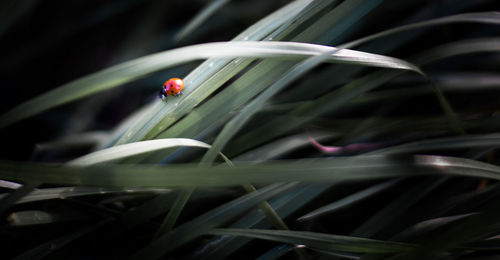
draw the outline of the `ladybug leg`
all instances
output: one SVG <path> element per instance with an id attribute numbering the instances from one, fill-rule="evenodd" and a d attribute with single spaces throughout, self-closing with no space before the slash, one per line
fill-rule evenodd
<path id="1" fill-rule="evenodd" d="M 176 97 L 181 96 L 183 92 L 180 92 L 175 95 Z"/>

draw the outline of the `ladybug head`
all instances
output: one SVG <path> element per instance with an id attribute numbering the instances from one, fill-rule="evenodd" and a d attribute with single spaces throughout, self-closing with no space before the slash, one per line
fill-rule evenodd
<path id="1" fill-rule="evenodd" d="M 158 96 L 158 97 L 162 99 L 164 101 L 165 101 L 167 96 L 164 91 L 164 88 L 163 88 L 159 91 Z"/>

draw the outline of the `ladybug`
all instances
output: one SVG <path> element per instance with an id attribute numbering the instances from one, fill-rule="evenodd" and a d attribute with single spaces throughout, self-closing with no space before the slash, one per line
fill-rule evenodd
<path id="1" fill-rule="evenodd" d="M 181 94 L 181 90 L 183 89 L 184 85 L 184 83 L 182 79 L 178 78 L 171 78 L 164 83 L 161 90 L 160 91 L 159 95 L 161 99 L 165 101 L 168 95 L 169 96 L 177 96 Z"/>

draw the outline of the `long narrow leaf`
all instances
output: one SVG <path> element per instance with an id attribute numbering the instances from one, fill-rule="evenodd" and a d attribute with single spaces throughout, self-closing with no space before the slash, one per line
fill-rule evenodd
<path id="1" fill-rule="evenodd" d="M 385 241 L 354 237 L 327 234 L 304 231 L 263 230 L 253 229 L 216 229 L 208 231 L 207 234 L 243 236 L 280 242 L 304 245 L 307 247 L 315 248 L 325 250 L 333 250 L 346 252 L 367 253 L 395 253 L 404 252 L 414 248 L 414 245 L 395 242 Z"/>
<path id="2" fill-rule="evenodd" d="M 396 179 L 397 180 L 392 180 L 384 182 L 380 184 L 375 185 L 361 191 L 357 192 L 339 200 L 324 206 L 306 214 L 296 220 L 302 221 L 317 217 L 326 214 L 330 213 L 336 210 L 350 205 L 361 200 L 369 197 L 375 194 L 385 190 L 396 184 L 400 180 Z"/>
<path id="3" fill-rule="evenodd" d="M 0 118 L 0 127 L 4 127 L 23 119 L 37 114 L 50 108 L 126 83 L 160 70 L 183 63 L 199 59 L 204 59 L 216 57 L 221 58 L 241 57 L 264 58 L 295 59 L 303 58 L 335 49 L 331 47 L 304 43 L 280 42 L 224 42 L 222 43 L 211 43 L 189 46 L 150 55 L 120 64 L 76 80 L 19 105 L 4 114 Z M 341 50 L 330 58 L 330 62 L 361 63 L 372 66 L 385 67 L 418 71 L 416 67 L 404 61 L 393 58 L 372 54 L 348 50 Z"/>
<path id="4" fill-rule="evenodd" d="M 99 163 L 120 159 L 131 156 L 173 147 L 185 146 L 206 148 L 210 148 L 210 145 L 196 140 L 183 138 L 172 138 L 168 139 L 161 139 L 151 140 L 127 144 L 112 147 L 94 152 L 68 162 L 68 165 L 79 166 L 86 166 Z"/>
<path id="5" fill-rule="evenodd" d="M 25 163 L 21 164 L 5 162 L 0 163 L 0 178 L 13 181 L 26 182 L 32 181 L 50 184 L 120 187 L 161 187 L 184 186 L 227 186 L 251 183 L 267 183 L 297 181 L 308 182 L 335 182 L 349 180 L 363 180 L 428 174 L 442 174 L 494 179 L 500 181 L 500 167 L 489 164 L 467 159 L 439 156 L 427 156 L 421 155 L 405 159 L 398 159 L 380 156 L 304 160 L 295 162 L 279 162 L 256 165 L 243 164 L 232 167 L 201 168 L 196 165 L 176 165 L 159 167 L 143 166 L 124 166 L 118 165 L 102 167 L 75 167 Z"/>
<path id="6" fill-rule="evenodd" d="M 180 41 L 201 25 L 212 15 L 230 1 L 228 0 L 213 0 L 205 7 L 188 23 L 182 28 L 180 32 L 177 33 L 174 37 L 176 41 Z"/>

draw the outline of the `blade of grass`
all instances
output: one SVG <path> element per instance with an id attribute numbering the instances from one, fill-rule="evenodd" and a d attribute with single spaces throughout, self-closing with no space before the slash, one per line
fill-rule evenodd
<path id="1" fill-rule="evenodd" d="M 87 132 L 66 136 L 55 140 L 42 143 L 36 144 L 36 149 L 39 151 L 72 147 L 85 146 L 92 146 L 101 143 L 109 138 L 109 133 L 102 131 L 93 131 L 91 132 Z"/>
<path id="2" fill-rule="evenodd" d="M 21 185 L 23 184 L 21 184 L 14 182 L 7 181 L 3 180 L 0 180 L 0 187 L 2 188 L 13 189 L 11 190 L 17 189 L 23 186 Z"/>
<path id="3" fill-rule="evenodd" d="M 377 193 L 378 193 L 387 189 L 400 182 L 399 178 L 394 180 L 390 180 L 370 187 L 350 195 L 334 202 L 314 210 L 298 218 L 297 221 L 306 221 L 316 217 L 321 216 L 325 214 L 329 214 L 336 210 L 350 205 L 359 201 L 370 197 Z"/>
<path id="4" fill-rule="evenodd" d="M 405 230 L 395 236 L 390 240 L 401 241 L 414 241 L 418 236 L 435 230 L 451 223 L 464 218 L 473 214 L 478 214 L 476 213 L 469 213 L 465 214 L 457 215 L 435 218 L 419 222 L 411 226 Z"/>
<path id="5" fill-rule="evenodd" d="M 393 154 L 407 154 L 423 152 L 431 150 L 445 150 L 469 148 L 488 147 L 494 148 L 500 146 L 500 134 L 484 134 L 482 135 L 472 135 L 431 139 L 394 146 L 382 149 L 369 153 L 370 154 L 382 154 L 386 155 Z"/>
<path id="6" fill-rule="evenodd" d="M 244 162 L 244 161 L 256 163 L 263 162 L 268 160 L 273 159 L 282 155 L 304 147 L 308 147 L 310 144 L 308 137 L 304 134 L 298 134 L 279 139 L 270 143 L 250 151 L 234 158 L 233 161 L 239 162 Z M 317 133 L 312 132 L 308 134 L 315 139 L 320 141 L 324 139 L 330 138 L 334 138 L 337 136 L 335 134 Z"/>
<path id="7" fill-rule="evenodd" d="M 347 252 L 364 253 L 396 253 L 405 252 L 416 247 L 416 246 L 410 244 L 353 237 L 303 231 L 265 230 L 253 229 L 211 229 L 206 234 L 223 235 L 244 236 L 248 237 L 268 240 L 286 243 L 304 245 L 307 247 L 315 248 L 325 250 L 331 250 Z"/>
<path id="8" fill-rule="evenodd" d="M 68 162 L 68 165 L 77 166 L 86 166 L 94 164 L 106 162 L 140 154 L 173 147 L 185 146 L 205 148 L 210 148 L 210 145 L 193 139 L 179 138 L 169 138 L 167 139 L 160 139 L 138 142 L 116 146 L 91 153 Z"/>
<path id="9" fill-rule="evenodd" d="M 179 42 L 183 39 L 188 35 L 189 35 L 200 26 L 211 16 L 215 13 L 226 4 L 230 1 L 228 0 L 213 0 L 204 7 L 203 7 L 201 11 L 178 32 L 174 37 L 175 41 Z"/>
<path id="10" fill-rule="evenodd" d="M 14 259 L 19 260 L 24 260 L 43 259 L 50 254 L 60 248 L 97 229 L 112 220 L 112 218 L 109 218 L 94 224 L 85 227 L 77 231 L 53 240 L 48 241 L 15 257 Z"/>
<path id="11" fill-rule="evenodd" d="M 282 62 L 270 61 L 261 63 L 262 64 L 248 72 L 216 97 L 216 99 L 211 99 L 203 108 L 199 108 L 197 113 L 192 113 L 182 120 L 181 126 L 174 125 L 175 129 L 169 129 L 164 133 L 158 136 L 167 127 L 181 118 L 189 111 L 198 104 L 215 89 L 200 88 L 191 90 L 186 90 L 183 96 L 173 106 L 160 104 L 156 108 L 152 110 L 152 117 L 145 116 L 145 121 L 141 124 L 137 124 L 137 128 L 129 131 L 130 137 L 126 136 L 119 141 L 120 144 L 132 140 L 137 140 L 181 136 L 176 133 L 180 129 L 191 131 L 198 131 L 207 127 L 203 125 L 215 121 L 209 119 L 222 117 L 220 113 L 227 113 L 250 99 L 270 82 L 275 82 L 275 77 L 269 71 L 277 74 L 286 69 Z M 371 64 L 379 66 L 388 66 L 393 68 L 404 67 L 419 72 L 419 69 L 403 61 L 399 64 L 400 60 L 393 60 L 389 57 L 385 57 L 379 60 L 376 56 L 370 55 L 362 58 L 352 59 L 347 62 L 356 64 L 365 65 Z M 207 86 L 213 87 L 222 84 L 210 81 Z M 195 137 L 195 135 L 191 135 L 184 133 L 183 137 Z M 251 84 L 252 88 L 247 88 L 250 81 L 256 81 Z M 344 50 L 340 50 L 337 56 L 341 55 Z M 225 108 L 219 109 L 220 105 Z M 237 67 L 235 72 L 241 68 Z M 235 97 L 236 92 L 240 93 Z M 242 62 L 241 66 L 246 66 Z M 204 121 L 204 124 L 198 121 Z"/>
<path id="12" fill-rule="evenodd" d="M 67 222 L 88 221 L 92 219 L 92 216 L 86 212 L 81 210 L 66 211 L 59 209 L 54 209 L 50 210 L 26 210 L 11 212 L 7 218 L 9 224 L 7 225 L 15 227 L 32 226 L 52 224 L 63 223 Z"/>
<path id="13" fill-rule="evenodd" d="M 498 226 L 500 217 L 500 207 L 496 201 L 492 201 L 485 210 L 478 214 L 473 214 L 456 221 L 444 228 L 439 230 L 439 232 L 431 233 L 425 237 L 420 247 L 411 250 L 403 254 L 390 258 L 391 260 L 406 259 L 436 259 L 444 252 L 461 244 L 472 241 L 479 238 L 490 236 L 493 226 Z"/>
<path id="14" fill-rule="evenodd" d="M 267 201 L 262 201 L 264 202 L 259 203 L 259 207 L 270 222 L 273 223 L 273 226 L 279 229 L 287 230 L 289 229 L 288 227 L 280 217 L 279 215 Z M 251 193 L 257 191 L 257 190 L 253 185 L 249 184 L 243 184 L 242 186 L 244 190 L 248 193 Z M 229 167 L 234 167 L 234 165 L 225 155 L 222 156 L 227 165 L 231 166 Z"/>
<path id="15" fill-rule="evenodd" d="M 350 235 L 362 237 L 372 237 L 383 238 L 387 235 L 379 235 L 382 231 L 386 233 L 388 232 L 390 226 L 399 218 L 403 219 L 402 215 L 406 213 L 408 209 L 418 202 L 430 193 L 442 185 L 446 178 L 441 177 L 440 179 L 433 178 L 425 180 L 415 185 L 401 194 L 395 199 L 386 205 L 361 225 L 354 230 Z"/>
<path id="16" fill-rule="evenodd" d="M 27 13 L 32 10 L 36 6 L 38 2 L 33 0 L 23 0 L 19 1 L 15 0 L 8 0 L 2 2 L 0 8 L 0 16 L 3 17 L 3 21 L 0 26 L 0 36 L 3 36 L 3 34 Z"/>
<path id="17" fill-rule="evenodd" d="M 340 45 L 344 48 L 351 48 L 355 46 L 358 46 L 366 42 L 370 41 L 394 34 L 411 30 L 425 27 L 445 24 L 458 23 L 477 23 L 496 24 L 500 24 L 500 12 L 475 12 L 473 13 L 465 13 L 442 17 L 421 22 L 414 23 L 397 27 L 392 29 L 387 30 L 344 44 Z"/>
<path id="18" fill-rule="evenodd" d="M 84 167 L 57 166 L 44 164 L 0 162 L 0 178 L 13 181 L 26 182 L 34 181 L 49 184 L 98 186 L 105 187 L 144 187 L 201 186 L 227 186 L 251 183 L 265 183 L 294 181 L 311 182 L 330 182 L 362 180 L 418 175 L 426 175 L 439 174 L 495 179 L 500 179 L 500 168 L 493 165 L 472 160 L 452 157 L 419 155 L 403 159 L 379 156 L 362 156 L 350 158 L 336 158 L 303 160 L 295 162 L 286 161 L 269 163 L 257 165 L 241 164 L 234 167 L 224 167 L 202 168 L 196 165 L 175 165 L 158 167 L 121 165 Z"/>
<path id="19" fill-rule="evenodd" d="M 293 34 L 293 32 L 297 30 L 299 26 L 309 23 L 317 22 L 313 19 L 318 19 L 328 10 L 330 6 L 335 6 L 340 1 L 336 0 L 315 0 L 317 1 L 312 1 L 306 6 L 298 13 L 291 19 L 286 22 L 269 35 L 268 39 L 279 41 L 287 41 L 289 36 Z"/>
<path id="20" fill-rule="evenodd" d="M 280 257 L 281 257 L 292 250 L 296 246 L 288 245 L 280 245 L 270 250 L 264 254 L 255 259 L 258 260 L 274 260 L 279 258 Z"/>
<path id="21" fill-rule="evenodd" d="M 0 216 L 3 216 L 6 211 L 10 208 L 10 206 L 20 200 L 35 189 L 37 187 L 41 184 L 37 182 L 29 182 L 16 189 L 11 191 L 0 198 Z"/>
<path id="22" fill-rule="evenodd" d="M 315 22 L 314 27 L 319 29 L 317 30 L 305 30 L 296 37 L 297 41 L 308 41 L 312 40 L 315 42 L 326 44 L 330 44 L 335 43 L 342 34 L 349 30 L 349 28 L 377 6 L 384 1 L 382 0 L 350 0 L 341 2 L 337 7 L 321 17 Z M 318 28 L 324 28 L 327 30 L 321 30 Z"/>
<path id="23" fill-rule="evenodd" d="M 435 47 L 424 53 L 415 57 L 415 64 L 425 64 L 435 62 L 435 61 L 454 56 L 469 54 L 488 52 L 496 52 L 500 51 L 500 47 L 497 43 L 500 41 L 500 37 L 494 37 L 490 38 L 479 38 L 460 41 L 453 42 L 439 46 Z"/>
<path id="24" fill-rule="evenodd" d="M 127 194 L 134 193 L 138 194 L 157 193 L 168 193 L 172 191 L 169 189 L 160 189 L 138 188 L 108 188 L 86 187 L 64 187 L 60 188 L 50 188 L 36 189 L 31 192 L 25 196 L 14 202 L 17 204 L 25 203 L 44 200 L 59 199 L 63 199 L 77 197 L 82 196 L 95 195 L 127 193 Z M 6 197 L 2 194 L 0 198 Z"/>
<path id="25" fill-rule="evenodd" d="M 280 63 L 271 61 L 262 64 L 251 72 L 253 73 L 246 73 L 231 86 L 239 90 L 234 90 L 230 87 L 223 91 L 203 105 L 167 131 L 156 138 L 163 138 L 169 136 L 181 136 L 193 137 L 202 129 L 204 129 L 215 120 L 224 114 L 236 108 L 251 98 L 259 91 L 265 88 L 268 82 L 275 82 L 275 86 L 267 88 L 267 95 L 273 95 L 273 93 L 284 87 L 285 81 L 280 81 L 276 82 L 274 76 L 269 74 L 269 71 L 273 71 L 273 73 L 279 73 L 288 68 L 284 66 L 276 66 Z M 289 72 L 287 81 L 293 80 L 299 74 L 293 74 L 302 69 L 298 68 Z M 252 88 L 247 88 L 248 82 L 256 79 L 258 77 L 258 81 L 252 83 Z M 264 95 L 262 101 L 251 106 L 260 106 L 263 100 L 265 102 Z M 414 66 L 415 72 L 422 73 L 419 69 Z M 228 131 L 234 128 L 229 126 Z M 243 117 L 240 119 L 249 120 Z M 148 139 L 154 136 L 147 136 Z M 257 109 L 249 107 L 248 109 Z M 343 51 L 340 49 L 339 54 Z M 248 117 L 249 113 L 244 116 Z M 236 92 L 238 95 L 234 96 Z M 221 106 L 225 107 L 219 109 Z"/>
<path id="26" fill-rule="evenodd" d="M 192 86 L 188 89 L 184 91 L 184 95 L 178 99 L 176 103 L 169 103 L 165 104 L 159 103 L 155 106 L 122 137 L 118 142 L 119 145 L 127 142 L 162 137 L 171 137 L 176 135 L 167 134 L 157 135 L 163 131 L 170 125 L 184 116 L 233 75 L 246 66 L 250 62 L 243 60 L 235 60 L 239 62 L 230 66 L 228 65 L 220 74 L 222 78 L 218 77 L 211 78 L 206 82 L 198 87 Z M 344 50 L 340 50 L 335 57 L 342 62 L 397 68 L 419 71 L 416 67 L 403 61 L 387 57 L 382 57 L 372 54 L 356 53 L 358 57 L 342 58 Z M 246 73 L 244 78 L 239 80 L 234 84 L 239 84 L 244 83 L 243 87 L 248 86 L 248 81 L 259 79 L 249 91 L 255 93 L 264 87 L 257 88 L 257 85 L 264 86 L 266 82 L 261 75 L 263 72 L 269 74 L 269 70 L 278 72 L 285 68 L 275 68 L 281 62 L 271 62 L 264 63 L 254 70 L 258 75 L 253 75 L 250 73 Z M 213 117 L 218 113 L 231 111 L 225 105 L 223 109 L 199 109 L 206 115 L 201 115 L 196 121 L 202 120 L 206 121 L 209 116 Z M 236 98 L 247 100 L 252 96 L 242 95 L 234 96 L 235 93 L 230 90 L 233 87 L 229 87 L 228 94 L 231 102 L 225 101 L 222 103 L 237 105 L 245 101 L 235 102 Z M 188 126 L 189 130 L 204 129 L 200 123 L 196 123 L 196 127 Z M 322 46 L 323 50 L 330 50 L 331 47 Z M 270 81 L 276 80 L 271 77 Z M 195 116 L 193 113 L 190 118 Z M 213 111 L 210 113 L 205 111 Z M 182 135 L 185 137 L 189 135 Z"/>
<path id="27" fill-rule="evenodd" d="M 172 206 L 155 235 L 155 239 L 156 239 L 167 233 L 172 230 L 178 218 L 191 196 L 195 190 L 195 187 L 187 187 L 189 188 L 182 189 L 179 194 L 176 198 Z"/>
<path id="28" fill-rule="evenodd" d="M 136 254 L 132 259 L 157 259 L 170 252 L 174 249 L 194 239 L 203 234 L 208 230 L 217 227 L 226 223 L 232 219 L 247 211 L 260 202 L 266 200 L 283 192 L 295 186 L 297 183 L 290 183 L 288 184 L 273 184 L 241 197 L 214 209 L 188 222 L 161 236 Z"/>
<path id="29" fill-rule="evenodd" d="M 3 114 L 0 118 L 0 127 L 5 127 L 18 121 L 37 114 L 51 108 L 126 83 L 160 70 L 176 65 L 198 59 L 203 59 L 215 57 L 240 57 L 292 59 L 302 58 L 330 50 L 332 47 L 301 43 L 279 42 L 226 42 L 222 43 L 211 43 L 188 46 L 146 56 L 130 61 L 122 63 L 71 82 L 19 105 Z M 416 69 L 409 64 L 393 58 L 386 57 L 386 62 L 379 63 L 383 56 L 347 50 L 343 50 L 329 61 L 352 62 L 361 58 L 361 62 L 375 66 L 394 66 L 401 69 Z M 407 65 L 402 67 L 403 63 Z"/>
<path id="30" fill-rule="evenodd" d="M 159 195 L 152 199 L 146 202 L 134 209 L 122 215 L 118 218 L 116 222 L 112 223 L 112 224 L 115 231 L 108 235 L 112 238 L 118 237 L 122 234 L 124 234 L 131 229 L 140 225 L 154 218 L 170 209 L 173 203 L 175 197 L 173 193 L 169 194 L 163 194 Z"/>

